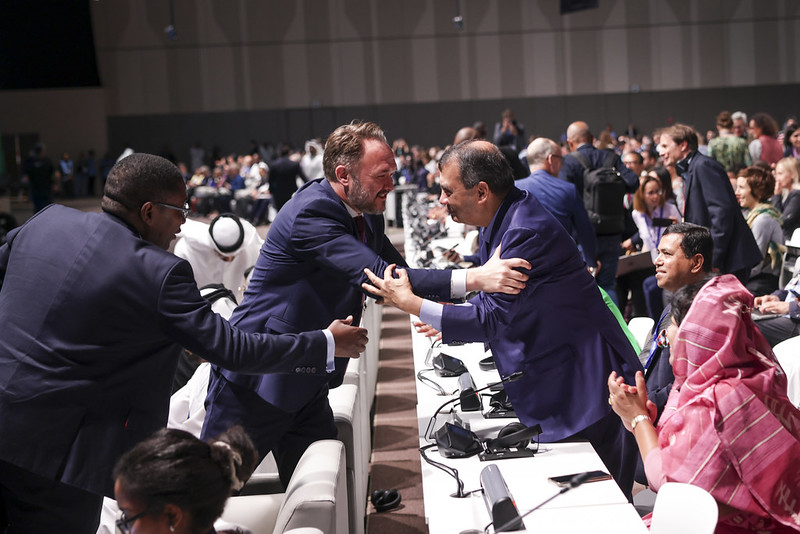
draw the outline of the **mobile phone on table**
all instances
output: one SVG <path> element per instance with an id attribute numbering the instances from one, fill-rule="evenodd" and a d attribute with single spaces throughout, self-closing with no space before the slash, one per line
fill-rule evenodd
<path id="1" fill-rule="evenodd" d="M 568 475 L 549 477 L 548 481 L 560 487 L 567 486 L 574 477 L 583 473 L 574 473 Z M 589 477 L 584 483 L 594 482 L 613 479 L 610 474 L 600 470 L 589 472 Z"/>

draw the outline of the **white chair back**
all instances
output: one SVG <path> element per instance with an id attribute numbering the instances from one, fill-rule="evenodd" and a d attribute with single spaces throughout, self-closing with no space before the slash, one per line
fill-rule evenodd
<path id="1" fill-rule="evenodd" d="M 777 344 L 773 349 L 776 358 L 786 374 L 787 378 L 787 393 L 790 400 L 795 406 L 800 407 L 800 336 L 795 336 Z"/>
<path id="2" fill-rule="evenodd" d="M 649 317 L 632 317 L 628 323 L 628 327 L 636 340 L 640 350 L 646 345 L 655 323 L 653 319 Z"/>
<path id="3" fill-rule="evenodd" d="M 302 527 L 313 527 L 325 532 L 337 533 L 349 531 L 348 518 L 347 487 L 345 470 L 346 460 L 343 442 L 336 440 L 322 440 L 311 444 L 301 458 L 288 485 L 283 503 L 276 519 L 273 534 L 282 534 L 290 530 Z"/>
<path id="4" fill-rule="evenodd" d="M 658 491 L 653 511 L 650 530 L 650 534 L 714 534 L 718 519 L 718 505 L 710 493 L 700 487 L 681 483 L 665 483 Z"/>

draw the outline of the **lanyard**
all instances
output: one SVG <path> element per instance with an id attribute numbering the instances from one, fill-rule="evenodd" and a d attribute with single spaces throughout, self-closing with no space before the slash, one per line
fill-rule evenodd
<path id="1" fill-rule="evenodd" d="M 668 305 L 663 311 L 658 321 L 655 325 L 654 328 L 652 341 L 649 353 L 648 359 L 644 367 L 646 371 L 650 368 L 657 350 L 658 350 L 657 339 L 661 329 L 661 325 L 670 310 Z"/>

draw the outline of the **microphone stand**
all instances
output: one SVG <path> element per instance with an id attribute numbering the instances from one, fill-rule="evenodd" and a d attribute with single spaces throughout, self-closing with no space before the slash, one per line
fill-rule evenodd
<path id="1" fill-rule="evenodd" d="M 533 512 L 539 509 L 559 496 L 574 488 L 580 486 L 590 478 L 592 472 L 586 472 L 575 475 L 570 481 L 568 485 L 563 487 L 560 491 L 526 512 L 519 517 L 520 520 L 524 518 Z M 495 529 L 495 533 L 503 532 L 509 527 L 517 521 L 514 519 Z M 488 532 L 488 528 L 493 523 L 489 523 L 484 529 L 484 533 Z"/>

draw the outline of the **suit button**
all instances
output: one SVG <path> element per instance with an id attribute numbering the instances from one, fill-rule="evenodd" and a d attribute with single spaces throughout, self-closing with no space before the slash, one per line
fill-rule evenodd
<path id="1" fill-rule="evenodd" d="M 311 370 L 312 373 L 316 373 L 317 371 L 316 367 L 312 367 Z"/>
<path id="2" fill-rule="evenodd" d="M 295 372 L 298 373 L 302 372 L 302 369 L 299 367 L 295 369 Z"/>

